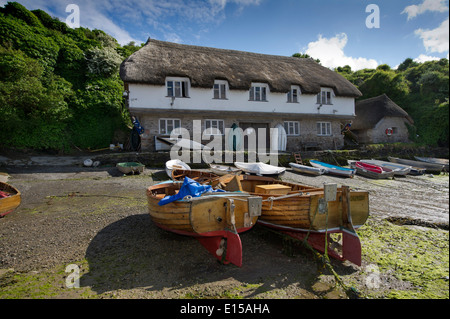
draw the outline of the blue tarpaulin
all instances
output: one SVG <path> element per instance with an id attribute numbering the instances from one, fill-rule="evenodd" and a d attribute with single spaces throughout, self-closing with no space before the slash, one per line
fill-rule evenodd
<path id="1" fill-rule="evenodd" d="M 178 193 L 174 195 L 167 196 L 158 202 L 158 206 L 162 206 L 177 200 L 183 199 L 184 197 L 189 195 L 193 197 L 198 197 L 207 192 L 225 192 L 221 189 L 216 190 L 210 185 L 203 185 L 199 183 L 194 180 L 189 178 L 186 176 L 180 189 Z"/>

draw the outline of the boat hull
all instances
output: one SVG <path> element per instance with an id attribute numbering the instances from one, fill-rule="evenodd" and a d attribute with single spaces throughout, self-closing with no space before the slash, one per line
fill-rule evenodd
<path id="1" fill-rule="evenodd" d="M 361 162 L 377 165 L 379 166 L 388 168 L 394 171 L 394 175 L 397 176 L 404 176 L 408 175 L 411 171 L 412 167 L 410 166 L 399 164 L 388 162 L 377 160 L 361 160 Z"/>
<path id="2" fill-rule="evenodd" d="M 0 191 L 2 195 L 0 198 L 0 217 L 3 217 L 13 212 L 21 203 L 21 194 L 19 190 L 12 186 L 6 183 L 0 182 Z"/>
<path id="3" fill-rule="evenodd" d="M 182 160 L 174 159 L 176 160 L 171 160 L 166 162 L 165 167 L 166 174 L 167 174 L 169 178 L 172 178 L 172 171 L 175 169 L 180 169 L 189 170 L 191 169 L 189 165 L 181 161 Z"/>
<path id="4" fill-rule="evenodd" d="M 321 168 L 326 170 L 326 173 L 338 176 L 345 177 L 350 177 L 350 178 L 354 176 L 356 172 L 354 169 L 350 169 L 325 163 L 313 160 L 311 160 L 310 163 L 313 167 Z"/>
<path id="5" fill-rule="evenodd" d="M 415 156 L 415 159 L 420 162 L 425 162 L 429 163 L 436 164 L 444 165 L 444 170 L 448 172 L 449 170 L 449 159 L 437 158 L 425 157 L 421 157 Z"/>
<path id="6" fill-rule="evenodd" d="M 394 171 L 390 169 L 380 166 L 374 164 L 370 164 L 365 162 L 357 161 L 348 161 L 351 167 L 355 169 L 356 169 L 356 173 L 362 176 L 373 179 L 392 179 L 394 176 Z"/>
<path id="7" fill-rule="evenodd" d="M 294 163 L 289 163 L 293 171 L 310 175 L 318 176 L 323 174 L 326 173 L 326 170 L 322 168 L 319 168 L 310 166 L 302 165 Z"/>
<path id="8" fill-rule="evenodd" d="M 175 201 L 162 206 L 157 203 L 166 196 L 175 194 L 181 187 L 182 183 L 176 182 L 168 182 L 148 187 L 147 192 L 149 214 L 154 224 L 162 229 L 178 234 L 194 237 L 218 259 L 226 263 L 232 263 L 240 267 L 242 263 L 242 246 L 238 234 L 251 229 L 256 223 L 261 211 L 260 198 L 253 198 L 249 194 L 237 193 L 220 193 Z M 226 239 L 226 256 L 222 255 Z"/>
<path id="9" fill-rule="evenodd" d="M 283 167 L 279 167 L 270 165 L 263 163 L 253 163 L 235 162 L 235 166 L 239 169 L 246 173 L 251 174 L 257 175 L 259 176 L 274 177 L 274 178 L 282 176 L 285 172 L 286 169 Z"/>
<path id="10" fill-rule="evenodd" d="M 444 169 L 444 165 L 442 164 L 436 164 L 430 163 L 411 160 L 398 158 L 394 157 L 388 157 L 389 161 L 402 164 L 409 165 L 413 167 L 421 168 L 426 170 L 426 172 L 431 173 L 440 173 Z"/>
<path id="11" fill-rule="evenodd" d="M 247 192 L 255 196 L 261 196 L 263 200 L 262 203 L 261 215 L 258 220 L 282 226 L 305 230 L 323 231 L 327 229 L 339 228 L 342 224 L 342 188 L 337 189 L 336 200 L 328 202 L 327 213 L 322 213 L 319 208 L 323 206 L 323 201 L 325 194 L 323 188 L 318 188 L 280 181 L 272 178 L 263 177 L 248 175 L 244 175 L 231 178 L 226 181 L 224 177 L 221 182 L 226 185 L 224 190 Z M 350 206 L 351 216 L 354 226 L 359 227 L 365 223 L 369 215 L 369 200 L 367 191 L 350 191 Z M 262 185 L 278 185 L 290 187 L 288 194 L 261 193 L 256 191 L 258 186 Z"/>

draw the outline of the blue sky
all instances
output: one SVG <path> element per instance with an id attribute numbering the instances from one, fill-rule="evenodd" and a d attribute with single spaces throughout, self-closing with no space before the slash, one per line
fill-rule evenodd
<path id="1" fill-rule="evenodd" d="M 101 29 L 113 36 L 123 45 L 133 40 L 138 43 L 145 42 L 149 37 L 172 42 L 269 54 L 289 56 L 297 52 L 306 53 L 321 60 L 322 64 L 331 68 L 348 64 L 355 70 L 367 67 L 372 68 L 385 63 L 395 67 L 407 58 L 413 58 L 420 62 L 449 56 L 449 0 L 255 0 L 175 0 L 171 1 L 153 0 L 18 0 L 30 10 L 40 8 L 65 22 L 70 13 L 65 11 L 68 4 L 76 4 L 80 9 L 80 25 L 92 29 Z M 368 17 L 372 18 L 377 13 L 371 10 L 366 13 L 366 7 L 374 3 L 379 10 L 379 28 L 368 28 L 365 21 Z M 7 1 L 0 0 L 0 6 L 5 5 Z"/>

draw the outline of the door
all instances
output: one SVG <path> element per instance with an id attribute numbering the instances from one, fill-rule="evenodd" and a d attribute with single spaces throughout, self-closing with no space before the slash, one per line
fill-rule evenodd
<path id="1" fill-rule="evenodd" d="M 253 150 L 259 152 L 259 142 L 261 139 L 261 147 L 265 148 L 267 154 L 270 150 L 270 131 L 268 123 L 261 123 L 241 122 L 240 125 L 244 133 L 244 150 L 249 150 L 249 146 Z M 256 144 L 250 146 L 249 142 L 253 142 L 253 140 Z M 258 133 L 259 129 L 263 129 L 259 135 Z"/>

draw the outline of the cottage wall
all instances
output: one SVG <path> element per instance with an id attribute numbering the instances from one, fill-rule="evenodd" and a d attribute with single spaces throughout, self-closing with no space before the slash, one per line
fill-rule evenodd
<path id="1" fill-rule="evenodd" d="M 267 102 L 255 101 L 249 101 L 249 91 L 235 90 L 228 90 L 227 99 L 213 99 L 213 89 L 195 88 L 190 88 L 189 93 L 189 98 L 175 98 L 171 106 L 172 99 L 167 96 L 167 91 L 165 86 L 160 86 L 137 84 L 129 84 L 129 92 L 130 96 L 129 105 L 130 108 L 159 109 L 172 110 L 225 111 L 277 113 L 300 114 L 315 114 L 345 116 L 353 117 L 355 114 L 355 105 L 354 98 L 348 97 L 333 97 L 333 105 L 322 105 L 319 111 L 316 95 L 306 94 L 299 95 L 299 103 L 287 103 L 287 93 L 279 93 L 267 92 Z"/>
<path id="2" fill-rule="evenodd" d="M 161 136 L 159 129 L 159 118 L 175 118 L 181 120 L 181 127 L 188 130 L 193 138 L 193 126 L 194 120 L 200 120 L 203 127 L 205 119 L 213 119 L 224 120 L 224 128 L 230 128 L 234 123 L 241 127 L 243 123 L 252 123 L 260 127 L 274 128 L 279 124 L 284 125 L 284 121 L 299 121 L 299 134 L 287 137 L 287 151 L 296 151 L 315 146 L 321 149 L 339 149 L 345 144 L 341 132 L 341 122 L 354 118 L 354 98 L 340 97 L 333 97 L 333 104 L 319 106 L 315 95 L 299 95 L 299 103 L 287 103 L 287 94 L 267 92 L 267 102 L 249 101 L 249 91 L 228 91 L 226 100 L 213 99 L 213 89 L 189 88 L 189 98 L 175 98 L 171 106 L 172 99 L 168 97 L 165 86 L 129 84 L 129 105 L 130 113 L 138 118 L 145 131 L 141 138 L 141 144 L 142 150 L 155 150 L 155 136 Z M 317 122 L 329 122 L 331 126 L 331 136 L 318 136 L 317 131 Z M 212 137 L 205 136 L 201 143 L 205 145 L 212 141 Z M 225 141 L 225 136 L 220 137 Z"/>
<path id="3" fill-rule="evenodd" d="M 365 144 L 374 143 L 396 143 L 400 142 L 405 143 L 410 142 L 408 130 L 405 124 L 406 119 L 401 117 L 385 117 L 379 121 L 373 129 L 363 130 L 354 133 L 358 136 L 358 141 Z M 386 133 L 386 128 L 392 128 L 394 131 L 392 135 L 388 136 Z"/>

